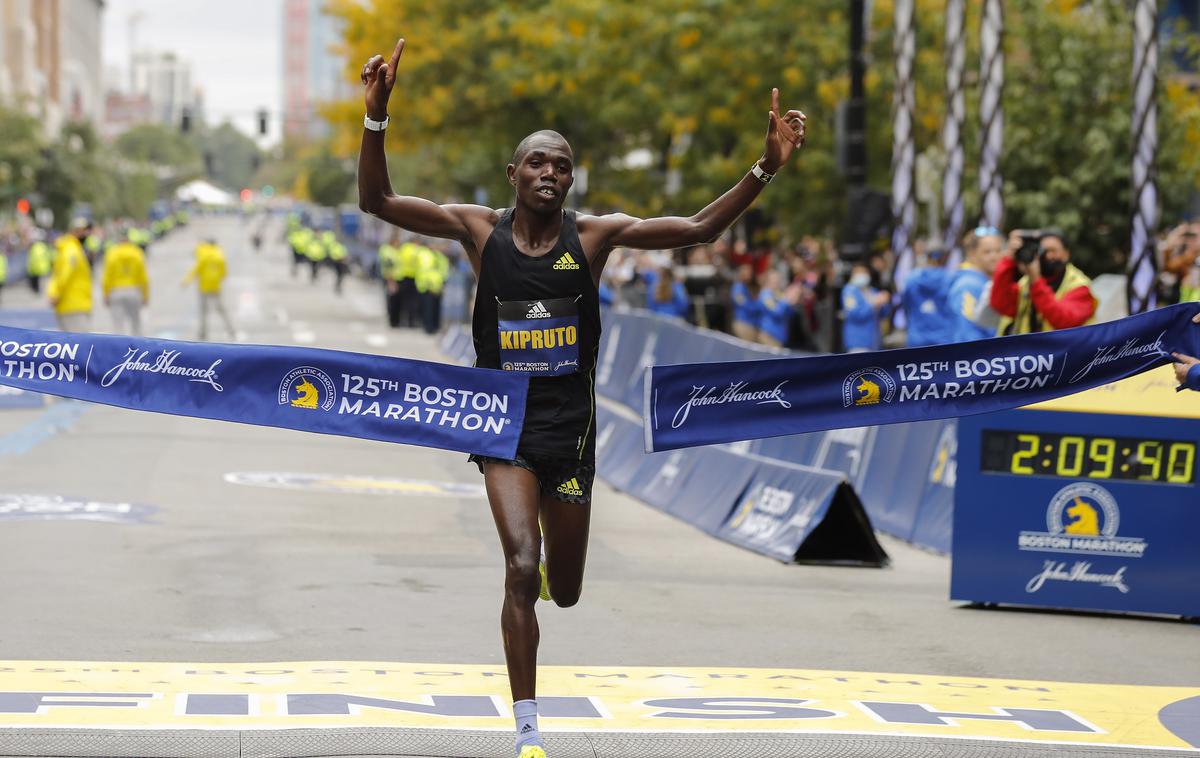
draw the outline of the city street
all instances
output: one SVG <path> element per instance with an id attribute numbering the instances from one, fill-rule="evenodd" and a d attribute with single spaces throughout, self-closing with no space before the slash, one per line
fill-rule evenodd
<path id="1" fill-rule="evenodd" d="M 493 695 L 500 717 L 464 713 L 463 721 L 393 705 L 348 706 L 346 718 L 323 727 L 463 728 L 478 740 L 454 742 L 449 732 L 427 732 L 423 750 L 436 755 L 509 755 L 511 723 L 498 626 L 503 567 L 480 476 L 460 453 L 153 414 L 52 399 L 45 408 L 0 410 L 0 562 L 4 575 L 0 691 L 154 693 L 173 703 L 185 692 L 244 693 L 352 692 L 356 696 L 419 702 L 426 693 Z M 637 723 L 633 702 L 659 696 L 661 679 L 674 682 L 671 697 L 795 698 L 791 704 L 895 699 L 898 690 L 945 712 L 947 686 L 960 710 L 991 714 L 1001 707 L 1061 708 L 1090 723 L 1099 717 L 1071 697 L 1111 715 L 1127 706 L 1120 734 L 1106 724 L 1085 739 L 1011 723 L 963 720 L 964 728 L 941 727 L 944 737 L 1046 741 L 1038 755 L 1084 744 L 1182 748 L 1186 743 L 1137 735 L 1153 726 L 1155 688 L 1173 688 L 1164 703 L 1200 695 L 1197 626 L 1172 620 L 968 608 L 948 601 L 949 559 L 885 539 L 893 564 L 882 570 L 783 565 L 717 541 L 598 482 L 583 601 L 570 610 L 539 603 L 544 695 L 604 699 L 612 723 L 542 720 L 554 748 L 556 732 L 690 732 L 714 722 Z M 195 339 L 196 294 L 180 285 L 198 238 L 214 236 L 227 251 L 230 272 L 225 297 L 241 342 L 307 346 L 439 360 L 435 337 L 387 328 L 380 285 L 355 277 L 337 297 L 329 270 L 313 285 L 306 270 L 293 279 L 279 219 L 271 221 L 263 250 L 256 255 L 247 241 L 253 224 L 234 216 L 198 217 L 150 250 L 149 336 Z M 53 707 L 50 700 L 34 713 L 0 707 L 0 724 L 30 728 L 0 731 L 0 754 L 30 754 L 40 727 L 152 729 L 155 722 L 126 721 L 123 709 Z M 776 721 L 729 721 L 730 729 L 754 731 L 758 755 L 808 755 L 798 732 L 918 735 L 907 726 L 880 731 L 887 718 L 852 716 L 853 724 L 792 721 L 775 737 Z M 175 709 L 176 721 L 157 728 L 187 729 L 187 714 L 238 714 L 216 728 L 252 730 L 279 726 L 276 701 L 251 695 L 245 711 Z M 28 289 L 11 285 L 3 293 L 4 308 L 39 307 Z M 560 737 L 558 755 L 616 755 Z M 678 755 L 645 737 L 633 755 Z M 316 739 L 306 754 L 355 754 Z M 46 507 L 54 495 L 92 506 Z M 98 299 L 96 328 L 105 331 L 110 321 Z M 111 679 L 111 668 L 125 672 L 135 684 Z M 384 752 L 367 738 L 357 750 Z"/>

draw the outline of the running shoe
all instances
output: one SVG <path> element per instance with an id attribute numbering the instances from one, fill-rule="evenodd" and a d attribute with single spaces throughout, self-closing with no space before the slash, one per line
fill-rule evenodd
<path id="1" fill-rule="evenodd" d="M 526 745 L 521 751 L 518 758 L 548 758 L 543 747 L 535 745 Z"/>

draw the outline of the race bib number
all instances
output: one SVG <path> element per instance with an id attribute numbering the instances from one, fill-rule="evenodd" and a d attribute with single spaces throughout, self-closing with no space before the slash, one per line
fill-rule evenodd
<path id="1" fill-rule="evenodd" d="M 579 338 L 578 297 L 527 301 L 498 302 L 498 314 L 501 369 L 525 373 L 535 376 L 557 376 L 577 372 L 579 368 Z"/>

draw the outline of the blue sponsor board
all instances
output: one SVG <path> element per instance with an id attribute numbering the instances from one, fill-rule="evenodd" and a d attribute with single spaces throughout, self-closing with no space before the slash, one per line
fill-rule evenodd
<path id="1" fill-rule="evenodd" d="M 1197 449 L 1200 445 L 1200 430 L 1195 419 L 1021 409 L 959 420 L 957 485 L 955 490 L 951 598 L 959 600 L 1085 610 L 1200 615 L 1200 555 L 1194 543 L 1200 527 L 1197 488 Z"/>
<path id="2" fill-rule="evenodd" d="M 426 446 L 512 459 L 523 424 L 528 377 L 514 373 L 320 349 L 269 346 L 208 344 L 117 336 L 50 332 L 0 327 L 0 385 L 138 410 Z"/>

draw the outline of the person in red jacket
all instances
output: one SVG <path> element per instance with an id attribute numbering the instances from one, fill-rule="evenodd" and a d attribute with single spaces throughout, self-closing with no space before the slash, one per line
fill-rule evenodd
<path id="1" fill-rule="evenodd" d="M 1027 263 L 1020 262 L 1017 255 L 1023 236 L 1027 240 L 1034 234 L 1015 230 L 1009 237 L 1009 253 L 999 263 L 994 273 L 990 302 L 993 308 L 1003 316 L 998 333 L 1002 335 L 1030 333 L 1070 328 L 1091 323 L 1099 302 L 1091 290 L 1091 279 L 1070 262 L 1070 251 L 1063 234 L 1051 231 L 1039 233 L 1037 256 Z"/>

